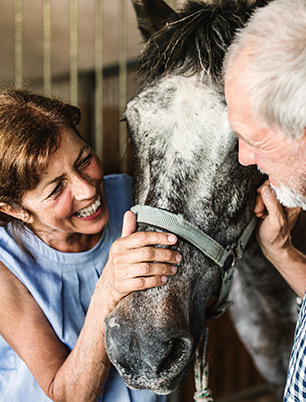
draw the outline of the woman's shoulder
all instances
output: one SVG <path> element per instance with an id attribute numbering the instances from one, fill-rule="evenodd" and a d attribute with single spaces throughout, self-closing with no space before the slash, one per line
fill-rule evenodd
<path id="1" fill-rule="evenodd" d="M 11 225 L 10 223 L 8 224 L 0 227 L 0 251 L 1 253 L 1 248 L 4 247 L 9 240 L 11 237 L 12 239 L 11 230 Z"/>
<path id="2" fill-rule="evenodd" d="M 16 303 L 23 298 L 23 295 L 29 295 L 29 291 L 15 275 L 11 271 L 4 263 L 0 261 L 0 284 L 1 296 L 0 298 L 2 306 L 5 301 L 8 302 L 11 300 L 15 300 L 15 304 Z"/>
<path id="3" fill-rule="evenodd" d="M 9 267 L 12 261 L 18 260 L 22 261 L 28 257 L 23 249 L 20 246 L 14 237 L 12 225 L 10 223 L 5 226 L 0 228 L 0 261 Z M 25 231 L 20 231 L 20 238 L 23 239 L 24 237 Z"/>
<path id="4" fill-rule="evenodd" d="M 5 264 L 0 261 L 0 334 L 6 338 L 4 339 L 10 339 L 10 335 L 13 331 L 13 323 L 20 322 L 28 306 L 28 302 L 33 300 L 28 290 L 14 274 L 9 270 Z"/>

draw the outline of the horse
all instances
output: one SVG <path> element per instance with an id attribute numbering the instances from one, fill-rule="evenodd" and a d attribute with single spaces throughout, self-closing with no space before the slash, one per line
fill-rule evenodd
<path id="1" fill-rule="evenodd" d="M 226 0 L 201 1 L 190 0 L 175 11 L 162 0 L 132 0 L 138 19 L 138 26 L 146 43 L 140 56 L 138 69 L 141 85 L 140 93 L 128 103 L 125 116 L 134 157 L 134 194 L 139 213 L 148 207 L 153 218 L 138 219 L 138 230 L 145 231 L 164 230 L 162 223 L 155 223 L 154 215 L 165 212 L 178 220 L 204 236 L 209 237 L 207 249 L 218 245 L 225 254 L 222 262 L 178 233 L 178 243 L 172 247 L 183 255 L 177 274 L 169 279 L 166 285 L 153 289 L 131 293 L 121 301 L 105 321 L 106 330 L 105 339 L 108 356 L 128 386 L 137 389 L 149 389 L 159 394 L 169 394 L 180 384 L 193 364 L 208 318 L 218 315 L 229 306 L 219 295 L 224 291 L 224 278 L 233 265 L 237 251 L 234 247 L 240 240 L 252 220 L 257 188 L 266 178 L 253 166 L 245 167 L 238 164 L 237 143 L 229 124 L 223 89 L 222 66 L 224 55 L 237 30 L 242 28 L 254 10 L 265 5 L 268 1 Z M 244 250 L 242 259 L 237 262 L 229 299 L 233 301 L 230 311 L 237 330 L 250 353 L 259 371 L 280 397 L 283 390 L 297 316 L 296 296 L 274 268 L 264 257 L 254 235 Z M 304 222 L 302 216 L 296 228 L 299 249 L 306 240 L 302 230 Z M 160 221 L 168 220 L 169 216 L 162 216 Z"/>

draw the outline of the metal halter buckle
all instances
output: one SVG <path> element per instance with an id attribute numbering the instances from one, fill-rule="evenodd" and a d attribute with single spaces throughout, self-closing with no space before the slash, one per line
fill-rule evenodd
<path id="1" fill-rule="evenodd" d="M 227 253 L 224 259 L 223 269 L 226 270 L 230 267 L 231 267 L 235 266 L 238 258 L 236 252 L 237 244 L 235 243 L 230 246 L 227 247 L 228 252 Z M 230 264 L 228 264 L 228 261 L 231 257 L 232 259 L 232 260 Z"/>

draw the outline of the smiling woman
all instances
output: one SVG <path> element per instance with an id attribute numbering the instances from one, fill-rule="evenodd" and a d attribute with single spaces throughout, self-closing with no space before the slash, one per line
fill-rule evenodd
<path id="1" fill-rule="evenodd" d="M 27 95 L 15 92 L 10 94 L 11 98 L 11 105 L 8 104 L 8 93 L 2 95 L 1 99 L 3 103 L 0 113 L 0 131 L 2 121 L 2 131 L 3 157 L 0 161 L 2 174 L 0 211 L 5 223 L 10 218 L 15 226 L 25 223 L 31 226 L 31 230 L 49 245 L 61 251 L 84 251 L 88 245 L 87 234 L 96 235 L 91 238 L 91 246 L 96 244 L 102 230 L 108 220 L 108 213 L 103 193 L 103 175 L 101 163 L 87 144 L 80 138 L 76 126 L 80 119 L 80 113 L 78 108 L 57 101 L 35 95 Z M 15 125 L 9 122 L 6 109 L 14 104 L 14 115 Z M 93 205 L 97 206 L 98 199 L 101 205 L 94 214 L 89 212 Z M 73 246 L 69 240 L 72 233 L 74 237 Z M 86 222 L 83 215 L 87 216 Z M 75 233 L 79 234 L 76 239 Z"/>
<path id="2" fill-rule="evenodd" d="M 60 251 L 85 251 L 88 247 L 88 235 L 90 235 L 90 244 L 92 248 L 98 241 L 102 230 L 108 222 L 108 211 L 105 200 L 103 188 L 103 175 L 101 163 L 92 150 L 71 129 L 61 130 L 60 139 L 61 137 L 60 147 L 50 156 L 48 168 L 36 188 L 27 192 L 23 198 L 23 205 L 28 213 L 25 219 L 32 229 L 44 242 Z M 72 243 L 68 240 L 72 235 L 74 239 Z"/>
<path id="3" fill-rule="evenodd" d="M 135 233 L 136 219 L 132 212 L 125 213 L 132 205 L 131 178 L 126 175 L 104 176 L 101 161 L 79 135 L 77 128 L 80 118 L 79 109 L 60 101 L 16 90 L 0 92 L 0 326 L 0 379 L 1 401 L 67 401 L 142 402 L 165 401 L 164 397 L 145 390 L 139 391 L 128 389 L 108 360 L 104 342 L 104 320 L 122 298 L 131 292 L 163 285 L 167 280 L 167 276 L 175 274 L 181 257 L 177 252 L 153 245 L 173 245 L 178 239 L 165 233 L 145 232 Z"/>

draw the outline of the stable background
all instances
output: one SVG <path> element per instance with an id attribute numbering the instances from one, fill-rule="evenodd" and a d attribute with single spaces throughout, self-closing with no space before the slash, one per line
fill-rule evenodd
<path id="1" fill-rule="evenodd" d="M 28 88 L 40 93 L 57 96 L 81 107 L 83 117 L 80 129 L 82 134 L 103 160 L 105 174 L 122 172 L 133 174 L 132 152 L 129 148 L 125 123 L 121 121 L 127 101 L 138 93 L 136 66 L 136 59 L 142 47 L 142 39 L 139 34 L 133 8 L 129 0 L 0 0 L 0 82 L 2 88 L 13 85 Z M 208 355 L 210 366 L 210 387 L 216 402 L 246 402 L 250 401 L 267 402 L 272 400 L 262 379 L 254 367 L 251 360 L 233 328 L 228 312 L 222 317 L 209 324 L 210 332 Z M 169 399 L 172 402 L 188 402 L 193 400 L 194 384 L 192 371 L 186 380 Z M 178 7 L 183 1 L 170 0 L 166 2 L 173 7 Z"/>

